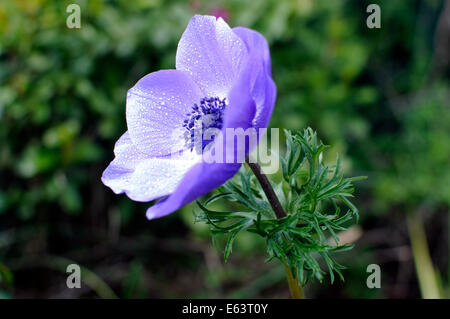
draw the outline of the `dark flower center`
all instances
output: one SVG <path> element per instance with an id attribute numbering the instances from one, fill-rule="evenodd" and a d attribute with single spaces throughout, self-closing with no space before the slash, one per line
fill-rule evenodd
<path id="1" fill-rule="evenodd" d="M 226 99 L 221 99 L 218 97 L 212 97 L 210 98 L 202 98 L 199 105 L 195 103 L 192 107 L 191 111 L 186 114 L 187 118 L 183 121 L 183 126 L 186 130 L 184 134 L 187 148 L 192 150 L 196 147 L 196 151 L 202 151 L 214 138 L 213 136 L 211 140 L 204 140 L 203 137 L 204 132 L 209 129 L 221 129 L 223 124 L 223 115 L 226 105 Z"/>

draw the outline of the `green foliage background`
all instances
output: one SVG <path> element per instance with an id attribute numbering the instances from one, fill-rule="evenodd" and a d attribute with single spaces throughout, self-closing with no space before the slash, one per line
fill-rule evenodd
<path id="1" fill-rule="evenodd" d="M 327 153 L 341 155 L 345 171 L 350 175 L 367 175 L 369 180 L 359 185 L 356 203 L 361 213 L 361 236 L 354 250 L 343 257 L 349 269 L 344 272 L 346 283 L 312 285 L 306 289 L 309 297 L 415 297 L 419 295 L 404 222 L 404 213 L 424 215 L 433 260 L 440 271 L 443 290 L 448 289 L 448 216 L 450 197 L 449 31 L 442 22 L 445 16 L 449 19 L 450 4 L 440 0 L 380 1 L 271 0 L 189 1 L 14 0 L 0 2 L 0 297 L 94 297 L 98 296 L 143 297 L 287 297 L 283 270 L 273 263 L 264 264 L 264 244 L 249 233 L 236 238 L 234 253 L 226 265 L 212 246 L 205 225 L 193 224 L 192 205 L 165 219 L 147 222 L 144 215 L 146 204 L 135 203 L 124 196 L 116 196 L 100 182 L 101 173 L 113 157 L 113 144 L 126 129 L 125 114 L 126 90 L 145 74 L 164 68 L 173 68 L 177 43 L 191 16 L 225 10 L 232 26 L 240 25 L 256 29 L 268 38 L 271 48 L 274 78 L 278 88 L 277 104 L 270 126 L 299 130 L 309 126 L 317 130 L 323 141 L 334 147 Z M 65 261 L 79 263 L 98 276 L 88 276 L 85 288 L 76 292 L 65 289 Z M 371 263 L 379 263 L 384 270 L 382 290 L 370 290 L 365 286 L 366 266 Z M 365 23 L 368 3 L 379 3 L 382 11 L 382 29 L 368 29 Z M 81 29 L 66 28 L 66 8 L 71 2 L 81 5 Z"/>

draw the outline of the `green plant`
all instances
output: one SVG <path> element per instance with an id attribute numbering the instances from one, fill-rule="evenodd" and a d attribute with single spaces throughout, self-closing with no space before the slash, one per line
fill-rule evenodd
<path id="1" fill-rule="evenodd" d="M 342 271 L 345 267 L 336 261 L 332 254 L 352 249 L 352 245 L 346 244 L 340 246 L 337 232 L 345 230 L 358 219 L 358 210 L 349 199 L 354 191 L 353 182 L 365 177 L 343 178 L 339 158 L 335 165 L 326 165 L 322 159 L 327 146 L 322 143 L 312 129 L 308 128 L 301 134 L 292 134 L 286 131 L 287 150 L 285 156 L 281 158 L 283 181 L 277 184 L 273 183 L 267 185 L 261 178 L 261 173 L 255 164 L 247 161 L 252 170 L 241 170 L 237 179 L 228 182 L 219 189 L 219 193 L 209 198 L 203 203 L 198 202 L 201 212 L 195 219 L 199 222 L 205 222 L 209 225 L 213 238 L 224 235 L 228 237 L 224 252 L 225 261 L 231 252 L 234 239 L 242 231 L 249 231 L 265 238 L 269 260 L 276 259 L 285 264 L 289 283 L 293 297 L 299 297 L 303 295 L 300 288 L 313 278 L 322 281 L 327 271 L 333 283 L 336 274 L 343 280 Z M 243 209 L 238 211 L 213 211 L 206 207 L 219 199 L 225 199 L 237 203 Z M 322 269 L 318 261 L 319 256 L 326 264 L 326 272 Z M 342 210 L 339 204 L 344 204 L 347 210 Z M 277 199 L 273 198 L 270 189 L 274 192 Z M 333 238 L 334 243 L 330 242 L 328 237 Z M 278 198 L 281 207 L 276 203 Z"/>

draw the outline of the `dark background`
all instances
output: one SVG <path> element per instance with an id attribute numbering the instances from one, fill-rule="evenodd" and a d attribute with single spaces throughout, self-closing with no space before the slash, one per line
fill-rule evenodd
<path id="1" fill-rule="evenodd" d="M 113 157 L 113 144 L 126 129 L 125 114 L 126 91 L 144 75 L 163 68 L 174 68 L 177 42 L 194 13 L 222 15 L 232 26 L 242 25 L 259 31 L 267 38 L 271 47 L 273 73 L 279 96 L 270 126 L 298 130 L 311 126 L 331 148 L 328 153 L 331 161 L 340 153 L 347 175 L 367 175 L 369 179 L 358 183 L 355 202 L 360 209 L 360 224 L 348 234 L 357 247 L 337 258 L 349 268 L 344 271 L 345 282 L 310 283 L 305 291 L 309 298 L 419 298 L 420 294 L 405 218 L 409 213 L 423 224 L 443 297 L 450 297 L 449 273 L 450 133 L 449 59 L 450 55 L 450 1 L 428 0 L 393 1 L 295 0 L 168 1 L 156 0 L 78 1 L 14 0 L 0 2 L 0 298 L 103 298 L 107 297 L 134 298 L 289 297 L 284 270 L 277 262 L 265 262 L 264 242 L 248 232 L 237 238 L 230 260 L 225 265 L 220 247 L 213 248 L 207 226 L 193 223 L 192 204 L 163 219 L 152 221 L 145 220 L 146 203 L 136 203 L 123 196 L 115 195 L 99 181 L 101 174 Z M 76 263 L 83 267 L 82 289 L 66 288 L 66 265 Z M 372 263 L 380 264 L 382 271 L 382 289 L 368 289 L 366 267 Z M 366 25 L 366 6 L 377 2 L 381 8 L 381 29 L 369 29 Z M 81 5 L 81 29 L 68 29 L 66 8 L 71 2 Z"/>

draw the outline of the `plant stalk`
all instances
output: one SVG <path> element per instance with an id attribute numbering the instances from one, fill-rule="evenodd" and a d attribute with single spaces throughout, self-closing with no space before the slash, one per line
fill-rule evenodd
<path id="1" fill-rule="evenodd" d="M 304 295 L 303 290 L 297 279 L 293 277 L 292 273 L 289 267 L 285 263 L 284 265 L 286 272 L 289 287 L 291 295 L 293 299 L 305 299 Z"/>
<path id="2" fill-rule="evenodd" d="M 440 298 L 440 291 L 438 282 L 434 267 L 431 258 L 428 246 L 424 227 L 419 214 L 407 214 L 406 218 L 413 256 L 416 268 L 417 275 L 422 296 L 425 299 L 436 299 Z"/>
<path id="3" fill-rule="evenodd" d="M 266 175 L 263 173 L 261 168 L 258 163 L 254 159 L 250 160 L 250 154 L 246 160 L 247 165 L 249 166 L 256 177 L 262 188 L 277 218 L 282 218 L 287 216 L 286 212 L 285 212 L 268 179 Z M 289 287 L 291 295 L 293 299 L 304 299 L 304 294 L 301 286 L 298 281 L 293 275 L 288 265 L 284 264 L 286 272 Z"/>
<path id="4" fill-rule="evenodd" d="M 277 218 L 282 218 L 287 216 L 287 215 L 283 208 L 270 183 L 266 175 L 262 172 L 261 168 L 258 163 L 252 159 L 250 161 L 250 154 L 246 160 L 247 165 L 249 166 L 258 180 L 269 202 L 272 207 Z"/>

